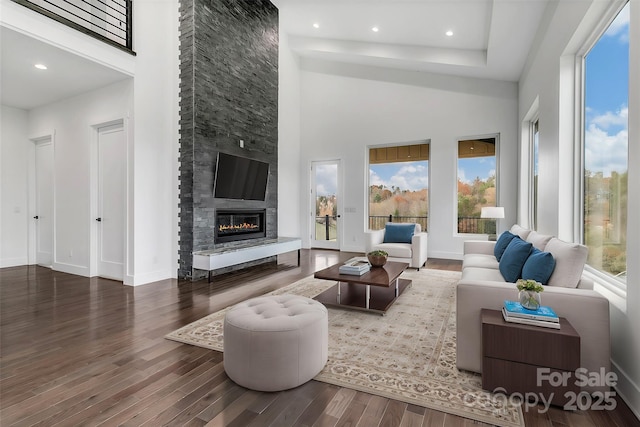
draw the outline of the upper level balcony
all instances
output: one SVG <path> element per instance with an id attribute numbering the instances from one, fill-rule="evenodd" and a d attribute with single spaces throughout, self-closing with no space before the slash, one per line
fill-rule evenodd
<path id="1" fill-rule="evenodd" d="M 132 40 L 132 0 L 12 0 L 15 2 L 88 35 L 134 55 Z"/>

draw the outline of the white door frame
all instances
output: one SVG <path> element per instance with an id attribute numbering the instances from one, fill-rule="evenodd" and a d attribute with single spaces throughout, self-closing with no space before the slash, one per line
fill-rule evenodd
<path id="1" fill-rule="evenodd" d="M 53 176 L 52 195 L 52 267 L 56 261 L 56 194 L 55 177 L 56 173 L 55 162 L 55 130 L 50 131 L 52 132 L 29 138 L 28 157 L 27 172 L 28 170 L 28 206 L 27 210 L 28 216 L 28 264 L 33 265 L 37 264 L 37 224 L 34 218 L 37 214 L 37 204 L 36 195 L 37 191 L 36 184 L 36 146 L 46 141 L 50 141 L 53 153 L 52 160 L 52 172 Z"/>
<path id="2" fill-rule="evenodd" d="M 125 197 L 125 217 L 123 243 L 124 241 L 124 268 L 122 281 L 125 281 L 129 271 L 129 232 L 130 204 L 129 197 L 130 175 L 130 160 L 128 126 L 128 121 L 123 118 L 115 119 L 91 125 L 90 158 L 90 212 L 88 220 L 88 224 L 90 239 L 89 276 L 93 277 L 98 275 L 98 256 L 99 252 L 98 243 L 99 240 L 98 231 L 99 224 L 95 221 L 99 214 L 99 194 L 98 190 L 99 180 L 98 172 L 99 168 L 99 160 L 98 145 L 100 129 L 111 126 L 118 125 L 122 126 L 125 143 L 126 163 L 125 168 L 126 172 L 124 193 Z"/>
<path id="3" fill-rule="evenodd" d="M 309 219 L 309 230 L 310 238 L 309 243 L 310 247 L 341 250 L 343 236 L 343 223 L 342 219 L 343 215 L 343 192 L 342 159 L 338 158 L 333 159 L 311 160 L 309 164 L 309 181 L 310 187 L 309 210 L 310 214 Z M 337 178 L 336 197 L 338 201 L 337 216 L 337 228 L 336 241 L 324 241 L 315 239 L 315 229 L 316 225 L 315 218 L 316 201 L 315 186 L 315 173 L 313 170 L 313 165 L 324 164 L 337 163 Z"/>

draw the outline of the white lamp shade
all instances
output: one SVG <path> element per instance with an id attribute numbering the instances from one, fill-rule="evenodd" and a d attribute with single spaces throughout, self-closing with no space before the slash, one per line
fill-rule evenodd
<path id="1" fill-rule="evenodd" d="M 504 214 L 504 207 L 482 207 L 481 210 L 481 218 L 489 218 L 500 219 L 505 217 Z"/>

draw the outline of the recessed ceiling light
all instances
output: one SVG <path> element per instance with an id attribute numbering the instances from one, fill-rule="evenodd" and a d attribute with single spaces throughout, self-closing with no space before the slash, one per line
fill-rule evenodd
<path id="1" fill-rule="evenodd" d="M 35 68 L 42 70 L 46 70 L 47 68 L 47 66 L 43 64 L 38 63 L 38 64 L 33 65 L 35 66 Z"/>
<path id="2" fill-rule="evenodd" d="M 378 32 L 379 30 L 380 29 L 376 26 L 375 26 L 370 29 L 374 32 Z"/>
<path id="3" fill-rule="evenodd" d="M 314 23 L 313 26 L 313 28 L 318 29 L 320 27 L 319 23 Z"/>
<path id="4" fill-rule="evenodd" d="M 445 34 L 450 37 L 454 35 L 452 34 L 454 34 L 452 30 L 447 30 Z"/>

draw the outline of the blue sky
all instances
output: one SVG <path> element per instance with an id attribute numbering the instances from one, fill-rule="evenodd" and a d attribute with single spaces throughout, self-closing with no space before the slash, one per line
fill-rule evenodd
<path id="1" fill-rule="evenodd" d="M 389 188 L 393 186 L 398 187 L 403 190 L 419 190 L 424 188 L 428 188 L 428 161 L 416 161 L 412 162 L 408 162 L 370 165 L 370 170 L 369 185 L 383 185 Z"/>
<path id="2" fill-rule="evenodd" d="M 629 4 L 627 4 L 608 29 L 587 55 L 585 71 L 585 105 L 586 109 L 585 138 L 585 167 L 592 172 L 602 172 L 606 178 L 612 171 L 623 172 L 627 170 L 628 132 L 629 29 Z"/>

